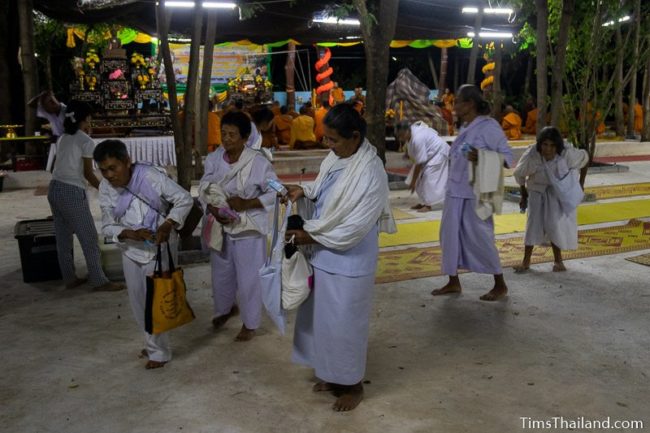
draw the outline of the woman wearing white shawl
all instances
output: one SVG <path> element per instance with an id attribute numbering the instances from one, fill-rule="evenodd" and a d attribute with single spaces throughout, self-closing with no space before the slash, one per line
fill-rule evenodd
<path id="1" fill-rule="evenodd" d="M 287 240 L 295 236 L 294 243 L 312 246 L 311 263 L 314 269 L 314 291 L 298 310 L 295 327 L 293 361 L 313 368 L 319 381 L 314 387 L 314 391 L 333 391 L 338 397 L 332 408 L 337 411 L 353 410 L 363 398 L 362 380 L 365 370 L 370 310 L 378 255 L 378 234 L 380 230 L 392 233 L 396 231 L 389 205 L 387 175 L 374 147 L 365 138 L 366 122 L 349 104 L 339 104 L 330 110 L 324 120 L 324 142 L 332 151 L 322 163 L 318 177 L 312 186 L 286 185 L 292 203 L 302 197 L 312 202 L 315 208 L 312 216 L 305 217 L 304 230 L 287 230 Z"/>
<path id="2" fill-rule="evenodd" d="M 567 209 L 561 202 L 565 202 L 552 185 L 549 175 L 562 180 L 568 176 L 573 177 L 572 181 L 577 183 L 580 169 L 588 163 L 588 155 L 586 151 L 565 146 L 559 130 L 553 127 L 546 127 L 540 131 L 536 143 L 528 148 L 519 161 L 514 172 L 514 176 L 521 189 L 521 199 L 520 206 L 522 210 L 528 210 L 525 238 L 525 251 L 521 265 L 515 267 L 515 272 L 522 273 L 529 269 L 532 252 L 535 245 L 551 244 L 554 257 L 553 272 L 566 271 L 562 259 L 561 250 L 577 250 L 577 216 L 575 207 Z"/>
<path id="3" fill-rule="evenodd" d="M 204 223 L 204 241 L 210 249 L 214 311 L 213 325 L 216 330 L 224 325 L 228 319 L 240 312 L 243 324 L 235 341 L 247 341 L 253 338 L 256 329 L 260 326 L 262 305 L 261 288 L 257 272 L 263 265 L 266 257 L 266 236 L 268 229 L 268 208 L 274 204 L 276 193 L 268 188 L 267 179 L 277 179 L 270 163 L 259 153 L 244 146 L 251 131 L 250 119 L 242 112 L 229 112 L 222 117 L 222 146 L 206 158 L 204 175 L 199 188 L 201 198 L 204 202 L 209 215 Z"/>

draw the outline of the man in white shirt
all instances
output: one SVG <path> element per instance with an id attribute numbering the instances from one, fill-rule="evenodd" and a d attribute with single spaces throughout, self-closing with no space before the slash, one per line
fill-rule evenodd
<path id="1" fill-rule="evenodd" d="M 63 124 L 65 119 L 66 105 L 57 100 L 52 91 L 44 91 L 30 101 L 30 105 L 37 104 L 37 116 L 47 120 L 51 127 L 52 135 L 57 136 L 61 136 L 64 132 Z"/>

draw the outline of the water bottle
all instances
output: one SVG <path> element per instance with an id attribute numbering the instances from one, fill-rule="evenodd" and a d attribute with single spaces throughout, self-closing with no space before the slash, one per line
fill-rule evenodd
<path id="1" fill-rule="evenodd" d="M 267 182 L 268 186 L 282 196 L 286 196 L 288 193 L 287 189 L 286 189 L 282 183 L 275 179 L 268 179 Z"/>

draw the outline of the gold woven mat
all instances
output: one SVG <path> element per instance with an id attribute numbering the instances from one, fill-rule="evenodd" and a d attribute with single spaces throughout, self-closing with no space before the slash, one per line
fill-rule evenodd
<path id="1" fill-rule="evenodd" d="M 626 260 L 636 263 L 641 264 L 646 266 L 650 266 L 650 254 L 642 254 L 642 255 L 631 257 L 626 258 Z"/>
<path id="2" fill-rule="evenodd" d="M 613 254 L 650 248 L 650 222 L 644 222 L 637 220 L 630 220 L 627 224 L 620 226 L 615 226 L 578 231 L 578 251 L 563 251 L 563 258 L 568 260 L 573 259 Z M 435 247 L 415 248 L 380 252 L 376 279 L 376 283 L 386 283 L 441 275 L 441 253 L 440 246 Z M 524 250 L 523 237 L 505 239 L 497 239 L 497 246 L 503 268 L 510 267 L 521 262 Z M 552 251 L 550 247 L 536 247 L 533 252 L 531 263 L 553 262 Z"/>

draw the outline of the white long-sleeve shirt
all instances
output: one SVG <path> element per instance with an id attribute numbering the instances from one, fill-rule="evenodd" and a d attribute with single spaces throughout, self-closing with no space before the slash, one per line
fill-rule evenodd
<path id="1" fill-rule="evenodd" d="M 267 181 L 271 179 L 278 180 L 271 163 L 259 153 L 252 162 L 252 168 L 248 177 L 245 182 L 243 191 L 239 189 L 236 176 L 223 186 L 224 191 L 228 197 L 238 196 L 244 199 L 259 199 L 264 208 L 252 209 L 247 212 L 260 229 L 260 233 L 244 232 L 231 237 L 239 239 L 269 234 L 268 211 L 272 209 L 275 202 L 276 192 L 268 187 Z M 231 170 L 233 165 L 224 159 L 225 150 L 221 147 L 206 157 L 204 168 L 204 175 L 201 180 L 201 188 L 205 187 L 210 183 L 220 183 Z"/>
<path id="2" fill-rule="evenodd" d="M 102 233 L 116 242 L 126 256 L 136 262 L 144 264 L 149 262 L 155 258 L 157 247 L 153 244 L 131 240 L 119 241 L 118 236 L 125 230 L 140 226 L 150 209 L 148 205 L 136 197 L 131 202 L 124 215 L 118 219 L 114 217 L 113 212 L 123 188 L 115 188 L 104 178 L 99 185 L 99 199 L 102 212 Z M 161 169 L 151 166 L 146 173 L 146 179 L 159 194 L 162 199 L 164 210 L 158 218 L 157 224 L 159 225 L 168 217 L 179 224 L 177 228 L 181 228 L 193 204 L 193 200 L 189 192 L 184 189 L 170 178 Z M 175 242 L 176 235 L 173 231 L 170 236 L 170 241 Z M 167 209 L 172 206 L 167 216 Z"/>

